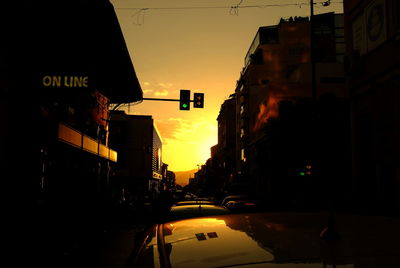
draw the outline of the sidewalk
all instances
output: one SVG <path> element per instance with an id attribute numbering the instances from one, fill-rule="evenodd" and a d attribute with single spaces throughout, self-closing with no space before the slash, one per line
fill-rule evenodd
<path id="1" fill-rule="evenodd" d="M 125 268 L 127 263 L 129 263 L 135 257 L 136 253 L 140 246 L 141 239 L 142 233 L 144 227 L 141 225 L 131 225 L 131 226 L 109 231 L 106 233 L 103 241 L 104 245 L 101 251 L 101 263 L 100 267 L 105 268 Z"/>
<path id="2" fill-rule="evenodd" d="M 351 215 L 338 215 L 336 223 L 338 232 L 342 239 L 337 242 L 339 247 L 333 251 L 337 256 L 342 252 L 346 256 L 348 253 L 352 255 L 354 261 L 355 267 L 383 267 L 387 268 L 392 267 L 400 267 L 400 218 L 377 216 Z M 333 242 L 331 247 L 336 247 Z"/>

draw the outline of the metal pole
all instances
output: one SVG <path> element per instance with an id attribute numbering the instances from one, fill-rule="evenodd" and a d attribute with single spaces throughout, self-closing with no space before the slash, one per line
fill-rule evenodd
<path id="1" fill-rule="evenodd" d="M 147 100 L 158 101 L 178 101 L 179 103 L 180 99 L 172 99 L 156 98 L 143 98 L 143 100 Z M 189 102 L 194 102 L 194 100 L 189 100 Z"/>
<path id="2" fill-rule="evenodd" d="M 314 12 L 314 0 L 310 0 L 310 52 L 311 72 L 311 78 L 312 96 L 312 100 L 315 102 L 317 98 L 317 94 L 316 75 L 316 65 L 315 60 L 314 33 L 314 18 L 313 20 Z"/>
<path id="3" fill-rule="evenodd" d="M 314 39 L 314 1 L 310 0 L 310 52 L 311 70 L 312 98 L 314 114 L 314 120 L 316 120 L 316 108 L 317 94 L 316 71 L 315 52 Z M 334 240 L 339 239 L 339 235 L 335 229 L 335 216 L 332 192 L 330 192 L 330 200 L 329 217 L 327 226 L 324 228 L 320 234 L 320 238 L 326 240 Z M 315 149 L 312 154 L 315 156 Z M 333 191 L 330 188 L 329 191 Z"/>
<path id="4" fill-rule="evenodd" d="M 156 98 L 143 98 L 143 100 L 147 100 L 160 101 L 180 101 L 180 99 L 170 99 Z"/>

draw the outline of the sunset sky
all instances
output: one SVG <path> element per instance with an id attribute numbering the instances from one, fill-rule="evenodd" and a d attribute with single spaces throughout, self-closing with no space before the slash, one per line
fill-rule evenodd
<path id="1" fill-rule="evenodd" d="M 309 16 L 309 1 L 304 0 L 162 0 L 111 0 L 115 9 L 138 77 L 145 97 L 179 99 L 179 89 L 189 89 L 193 92 L 205 92 L 205 108 L 201 109 L 191 107 L 190 111 L 179 111 L 178 102 L 145 101 L 129 108 L 128 114 L 152 115 L 163 139 L 163 161 L 169 165 L 169 170 L 176 171 L 191 170 L 204 163 L 210 156 L 210 147 L 217 143 L 217 117 L 222 103 L 233 92 L 243 66 L 246 53 L 259 27 L 278 24 L 280 17 Z M 342 13 L 342 3 L 332 0 L 330 6 L 324 8 L 321 1 L 315 0 L 315 14 L 330 12 Z M 284 4 L 297 4 L 288 6 L 268 6 Z M 230 8 L 239 4 L 239 8 Z"/>

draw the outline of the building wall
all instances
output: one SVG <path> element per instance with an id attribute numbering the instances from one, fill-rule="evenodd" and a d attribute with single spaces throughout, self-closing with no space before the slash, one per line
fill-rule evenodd
<path id="1" fill-rule="evenodd" d="M 228 150 L 234 147 L 235 145 L 236 122 L 235 118 L 236 114 L 236 100 L 234 96 L 224 102 L 221 107 L 219 115 L 217 119 L 218 123 L 218 143 L 222 149 Z"/>
<path id="2" fill-rule="evenodd" d="M 158 189 L 159 182 L 162 178 L 162 139 L 155 126 L 153 118 L 150 116 L 128 115 L 121 111 L 116 111 L 111 114 L 110 131 L 110 145 L 114 146 L 119 155 L 114 176 L 120 184 L 140 187 L 144 189 L 152 189 L 153 182 L 155 184 L 154 189 Z"/>
<path id="3" fill-rule="evenodd" d="M 322 189 L 339 189 L 344 191 L 335 193 L 342 206 L 349 194 L 350 185 L 349 150 L 349 116 L 343 66 L 344 44 L 343 15 L 329 13 L 318 15 L 315 31 L 315 42 L 327 49 L 319 49 L 316 58 L 316 78 L 318 103 L 311 103 L 312 90 L 311 85 L 310 42 L 310 25 L 308 19 L 281 20 L 280 25 L 267 27 L 269 32 L 274 34 L 274 40 L 262 43 L 263 38 L 260 29 L 249 50 L 253 51 L 253 56 L 243 70 L 236 88 L 236 151 L 237 181 L 246 183 L 250 193 L 267 205 L 296 208 L 326 207 L 333 193 Z M 278 35 L 271 30 L 276 27 Z M 308 176 L 299 175 L 307 172 Z M 314 113 L 310 107 L 315 107 Z M 254 42 L 259 42 L 257 47 Z M 333 178 L 337 175 L 340 179 Z"/>
<path id="4" fill-rule="evenodd" d="M 211 157 L 207 162 L 206 166 L 197 174 L 204 179 L 199 180 L 200 181 L 204 180 L 204 184 L 202 187 L 211 194 L 218 199 L 222 198 L 223 192 L 228 181 L 236 171 L 235 167 L 236 127 L 236 103 L 235 96 L 233 93 L 222 105 L 217 119 L 218 125 L 218 144 L 211 147 Z"/>
<path id="5" fill-rule="evenodd" d="M 114 146 L 115 150 L 119 153 L 117 176 L 130 177 L 151 178 L 152 176 L 153 135 L 152 120 L 151 116 L 136 116 L 128 115 L 120 111 L 112 112 L 110 126 L 110 145 Z"/>
<path id="6" fill-rule="evenodd" d="M 161 175 L 162 171 L 162 142 L 161 137 L 155 125 L 154 120 L 153 123 L 152 127 L 153 131 L 152 135 L 153 139 L 152 148 L 153 146 L 152 163 L 152 171 L 158 174 L 159 175 Z M 156 178 L 160 179 L 160 176 Z"/>
<path id="7" fill-rule="evenodd" d="M 2 10 L 18 10 L 21 27 L 9 22 L 2 32 L 0 79 L 2 125 L 1 130 L 1 170 L 6 184 L 2 187 L 7 215 L 2 215 L 9 223 L 22 228 L 9 229 L 14 236 L 23 238 L 30 252 L 27 259 L 37 261 L 38 266 L 49 263 L 49 256 L 74 252 L 77 245 L 82 245 L 99 234 L 106 227 L 105 222 L 109 215 L 106 210 L 109 199 L 108 176 L 112 160 L 105 157 L 107 140 L 98 138 L 99 125 L 106 129 L 108 102 L 132 102 L 141 100 L 141 92 L 114 9 L 109 1 L 29 1 L 21 5 L 11 2 L 6 3 Z M 61 138 L 63 130 L 68 130 L 69 138 L 79 137 L 80 147 Z M 13 16 L 12 12 L 2 13 L 2 24 Z"/>
<path id="8" fill-rule="evenodd" d="M 249 143 L 254 138 L 254 130 L 258 115 L 266 106 L 262 104 L 275 101 L 267 85 L 272 81 L 275 83 L 283 83 L 287 81 L 287 76 L 297 65 L 309 61 L 309 22 L 303 18 L 292 22 L 282 20 L 280 24 L 276 26 L 260 27 L 253 42 L 250 47 L 249 52 L 254 50 L 253 57 L 245 57 L 248 59 L 242 72 L 235 91 L 237 96 L 236 101 L 236 142 L 237 146 L 236 151 L 236 165 L 240 173 L 246 173 L 247 165 L 247 147 Z M 268 35 L 274 38 L 267 38 Z"/>
<path id="9" fill-rule="evenodd" d="M 348 80 L 348 89 L 351 97 L 352 111 L 353 168 L 353 178 L 358 210 L 374 210 L 383 213 L 392 213 L 400 208 L 400 148 L 399 144 L 400 130 L 400 56 L 398 52 L 400 47 L 400 30 L 399 17 L 400 3 L 394 0 L 348 1 L 344 2 L 345 12 L 345 27 L 348 38 L 346 43 L 347 55 L 346 69 Z"/>

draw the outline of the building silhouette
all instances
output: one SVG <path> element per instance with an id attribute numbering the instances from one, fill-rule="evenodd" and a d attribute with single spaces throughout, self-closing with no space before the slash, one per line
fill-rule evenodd
<path id="1" fill-rule="evenodd" d="M 35 256 L 32 260 L 49 261 L 52 256 L 71 251 L 77 243 L 90 239 L 98 232 L 102 232 L 106 219 L 106 209 L 109 198 L 109 179 L 113 164 L 118 160 L 118 152 L 108 144 L 109 120 L 108 105 L 113 104 L 137 102 L 142 100 L 142 91 L 129 55 L 119 23 L 112 4 L 106 0 L 95 1 L 89 0 L 69 1 L 25 1 L 21 3 L 7 3 L 4 10 L 18 11 L 20 24 L 14 24 L 13 11 L 2 18 L 9 21 L 7 28 L 2 34 L 1 63 L 1 85 L 2 99 L 0 105 L 5 121 L 0 135 L 2 155 L 7 157 L 1 163 L 2 170 L 8 173 L 9 210 L 16 212 L 9 220 L 16 219 L 15 227 L 22 225 L 13 235 L 22 235 Z"/>
<path id="2" fill-rule="evenodd" d="M 113 178 L 116 187 L 127 188 L 139 194 L 143 194 L 147 192 L 159 193 L 162 187 L 163 171 L 167 172 L 163 169 L 162 156 L 162 139 L 156 127 L 154 120 L 151 116 L 137 115 L 129 115 L 122 111 L 113 111 L 111 115 L 110 126 L 110 144 L 120 152 L 118 161 Z"/>
<path id="3" fill-rule="evenodd" d="M 236 99 L 235 94 L 231 94 L 229 97 L 221 106 L 219 114 L 217 118 L 218 126 L 218 144 L 211 148 L 211 158 L 218 170 L 217 175 L 219 193 L 220 197 L 232 187 L 231 183 L 233 177 L 236 172 L 236 158 L 235 160 L 236 146 Z"/>
<path id="4" fill-rule="evenodd" d="M 235 90 L 236 105 L 235 172 L 229 179 L 225 177 L 233 191 L 245 192 L 255 197 L 263 204 L 272 208 L 303 209 L 316 209 L 329 207 L 333 199 L 341 201 L 334 201 L 337 206 L 344 206 L 350 196 L 351 191 L 350 168 L 350 122 L 347 93 L 345 89 L 343 64 L 344 54 L 344 41 L 343 14 L 326 13 L 315 16 L 313 41 L 321 47 L 316 54 L 316 72 L 317 96 L 314 100 L 311 88 L 310 37 L 310 23 L 308 18 L 297 17 L 286 20 L 282 18 L 278 25 L 260 27 L 246 55 L 244 66 Z M 223 131 L 228 126 L 224 122 L 218 133 L 223 136 Z M 221 108 L 220 116 L 224 115 Z"/>

